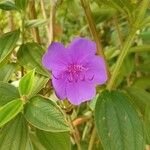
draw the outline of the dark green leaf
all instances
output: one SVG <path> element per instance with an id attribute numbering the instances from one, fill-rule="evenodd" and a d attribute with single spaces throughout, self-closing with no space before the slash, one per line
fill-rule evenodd
<path id="1" fill-rule="evenodd" d="M 38 131 L 36 132 L 38 137 L 40 141 L 46 149 L 50 149 L 49 148 L 58 150 L 62 149 L 60 150 L 71 150 L 71 145 L 70 136 L 68 132 L 60 132 L 56 133 L 48 132 L 40 130 L 36 130 Z"/>
<path id="2" fill-rule="evenodd" d="M 26 68 L 31 69 L 35 69 L 33 68 L 37 69 L 35 71 L 41 74 L 49 77 L 50 76 L 47 70 L 44 69 L 41 63 L 42 59 L 42 57 L 44 53 L 43 49 L 37 44 L 35 43 L 29 43 L 22 45 L 19 50 L 17 54 L 18 60 L 20 64 Z"/>
<path id="3" fill-rule="evenodd" d="M 12 51 L 13 50 L 15 46 L 17 41 L 18 41 L 20 33 L 20 31 L 18 30 L 16 31 L 14 31 L 3 34 L 0 38 L 0 66 L 2 63 Z"/>
<path id="4" fill-rule="evenodd" d="M 27 105 L 25 111 L 25 116 L 28 121 L 29 122 L 34 126 L 42 130 L 54 132 L 61 132 L 68 131 L 69 129 L 67 125 L 67 123 L 64 117 L 64 116 L 58 107 L 55 103 L 49 100 L 39 96 L 35 96 L 37 97 L 33 97 Z"/>
<path id="5" fill-rule="evenodd" d="M 0 82 L 0 107 L 5 104 L 11 101 L 20 97 L 19 94 L 18 90 L 17 89 L 17 88 L 12 85 L 8 83 L 2 82 Z"/>
<path id="6" fill-rule="evenodd" d="M 20 115 L 17 116 L 17 117 L 10 122 L 0 130 L 0 149 L 3 150 L 25 150 L 25 148 L 27 144 L 28 132 L 28 128 L 24 118 Z"/>
<path id="7" fill-rule="evenodd" d="M 6 104 L 1 107 L 0 108 L 0 127 L 1 127 L 15 117 L 23 108 L 23 104 L 21 100 L 19 99 L 15 100 L 14 100 Z"/>
<path id="8" fill-rule="evenodd" d="M 143 126 L 142 122 L 139 117 L 138 114 L 129 102 L 129 98 L 125 93 L 118 91 L 114 91 L 108 92 L 110 91 L 104 91 L 99 97 L 96 104 L 95 113 L 95 121 L 97 130 L 103 146 L 105 150 L 144 150 L 145 146 L 145 140 Z"/>
<path id="9" fill-rule="evenodd" d="M 11 77 L 14 72 L 16 68 L 16 64 L 15 63 L 12 63 L 4 65 L 0 68 L 0 81 L 3 81 L 8 82 L 11 78 Z"/>
<path id="10" fill-rule="evenodd" d="M 16 10 L 16 6 L 15 6 L 14 2 L 6 0 L 4 0 L 0 2 L 0 9 L 9 11 L 10 10 Z"/>

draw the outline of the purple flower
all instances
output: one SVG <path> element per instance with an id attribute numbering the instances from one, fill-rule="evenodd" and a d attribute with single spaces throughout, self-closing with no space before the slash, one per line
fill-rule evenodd
<path id="1" fill-rule="evenodd" d="M 55 90 L 55 92 L 59 99 L 68 99 L 72 104 L 77 105 L 85 101 L 91 100 L 96 94 L 96 85 L 100 85 L 105 83 L 107 79 L 107 75 L 104 60 L 102 57 L 98 56 L 95 55 L 96 51 L 96 44 L 93 42 L 87 39 L 83 38 L 75 38 L 70 45 L 65 48 L 62 44 L 57 42 L 53 42 L 49 47 L 47 52 L 44 54 L 42 62 L 44 66 L 48 69 L 52 71 L 52 83 Z"/>

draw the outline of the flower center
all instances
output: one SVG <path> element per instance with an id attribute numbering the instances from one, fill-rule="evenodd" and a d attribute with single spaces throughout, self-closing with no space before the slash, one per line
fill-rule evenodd
<path id="1" fill-rule="evenodd" d="M 75 81 L 76 82 L 79 80 L 85 80 L 85 72 L 89 69 L 87 68 L 86 68 L 81 65 L 78 65 L 72 64 L 68 66 L 66 70 L 67 74 L 68 72 L 68 77 L 67 78 L 69 82 Z"/>

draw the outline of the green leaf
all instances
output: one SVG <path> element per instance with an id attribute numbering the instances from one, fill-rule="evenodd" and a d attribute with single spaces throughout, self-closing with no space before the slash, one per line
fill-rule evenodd
<path id="1" fill-rule="evenodd" d="M 54 132 L 61 132 L 68 131 L 69 129 L 67 125 L 67 123 L 64 117 L 64 116 L 56 104 L 53 102 L 40 96 L 36 96 L 36 97 L 31 98 L 29 103 L 27 103 L 25 110 L 25 116 L 28 121 L 29 122 L 34 126 L 42 130 Z"/>
<path id="2" fill-rule="evenodd" d="M 12 85 L 8 83 L 2 82 L 0 82 L 0 107 L 5 104 L 11 101 L 20 97 L 19 94 L 18 89 Z"/>
<path id="3" fill-rule="evenodd" d="M 5 126 L 0 130 L 0 149 L 3 150 L 25 150 L 26 144 L 27 146 L 28 132 L 28 128 L 24 118 L 23 119 L 22 115 L 19 115 L 11 121 Z"/>
<path id="4" fill-rule="evenodd" d="M 131 86 L 136 87 L 143 89 L 148 89 L 150 86 L 150 78 L 148 77 L 142 77 L 138 79 L 133 83 L 133 85 Z"/>
<path id="5" fill-rule="evenodd" d="M 0 68 L 0 81 L 3 81 L 8 82 L 11 78 L 11 77 L 14 72 L 16 68 L 16 64 L 15 63 L 12 63 L 4 65 Z"/>
<path id="6" fill-rule="evenodd" d="M 95 113 L 95 121 L 97 130 L 103 146 L 105 150 L 144 150 L 145 146 L 145 140 L 142 121 L 140 119 L 137 112 L 135 110 L 129 102 L 129 98 L 125 93 L 118 91 L 114 91 L 108 92 L 110 91 L 104 91 L 99 97 L 96 104 Z"/>
<path id="7" fill-rule="evenodd" d="M 10 32 L 3 34 L 0 38 L 0 65 L 1 65 L 3 61 L 7 59 L 7 57 L 12 51 L 15 47 L 16 43 L 17 42 L 19 38 L 20 32 L 21 31 L 18 30 Z"/>
<path id="8" fill-rule="evenodd" d="M 11 10 L 16 10 L 16 6 L 15 6 L 14 2 L 6 0 L 4 0 L 0 2 L 0 9 L 8 11 Z"/>
<path id="9" fill-rule="evenodd" d="M 34 20 L 29 20 L 25 23 L 25 27 L 31 27 L 29 28 L 34 27 L 38 27 L 42 25 L 44 25 L 48 22 L 47 21 L 46 19 L 32 19 Z"/>
<path id="10" fill-rule="evenodd" d="M 128 93 L 132 98 L 132 102 L 140 109 L 143 114 L 145 111 L 146 106 L 149 106 L 150 108 L 150 93 L 149 93 L 144 90 L 140 88 L 134 87 L 130 87 L 126 88 L 126 90 Z"/>
<path id="11" fill-rule="evenodd" d="M 29 95 L 32 91 L 34 83 L 34 80 L 35 70 L 33 70 L 31 71 L 22 77 L 19 83 L 19 89 L 20 95 Z"/>
<path id="12" fill-rule="evenodd" d="M 46 149 L 50 149 L 48 148 L 59 150 L 71 150 L 71 144 L 69 132 L 61 132 L 55 133 L 43 131 L 41 130 L 37 130 L 37 132 L 36 132 L 40 142 L 41 142 Z"/>
<path id="13" fill-rule="evenodd" d="M 42 57 L 44 53 L 43 49 L 36 43 L 27 43 L 23 45 L 22 45 L 19 50 L 17 54 L 17 56 L 19 63 L 23 66 L 28 69 L 34 69 L 34 67 L 36 72 L 48 77 L 50 76 L 49 72 L 45 69 L 43 67 L 41 63 L 42 59 Z"/>
<path id="14" fill-rule="evenodd" d="M 15 100 L 14 100 L 6 104 L 1 107 L 0 108 L 0 128 L 5 124 L 15 117 L 23 108 L 23 104 L 21 100 L 19 99 Z"/>
<path id="15" fill-rule="evenodd" d="M 49 78 L 44 77 L 46 76 L 37 75 L 39 74 L 35 75 L 34 81 L 33 88 L 31 92 L 28 97 L 30 98 L 34 96 L 44 87 L 47 82 L 48 82 Z"/>
<path id="16" fill-rule="evenodd" d="M 25 10 L 28 4 L 28 0 L 15 0 L 15 4 L 18 9 L 21 10 Z"/>

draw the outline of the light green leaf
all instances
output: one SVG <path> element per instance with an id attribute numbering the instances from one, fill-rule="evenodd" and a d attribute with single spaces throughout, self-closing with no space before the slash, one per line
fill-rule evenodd
<path id="1" fill-rule="evenodd" d="M 8 11 L 11 10 L 16 10 L 16 6 L 15 6 L 14 2 L 8 0 L 4 0 L 0 2 L 0 9 Z"/>
<path id="2" fill-rule="evenodd" d="M 71 150 L 71 144 L 69 132 L 60 132 L 56 133 L 48 132 L 40 130 L 36 130 L 38 131 L 36 132 L 38 137 L 40 141 L 46 149 L 50 149 L 49 148 L 58 150 L 62 149 L 60 150 Z"/>
<path id="3" fill-rule="evenodd" d="M 26 144 L 27 146 L 28 133 L 28 129 L 25 119 L 20 115 L 19 115 L 15 118 L 0 130 L 0 149 L 3 150 L 25 150 Z"/>
<path id="4" fill-rule="evenodd" d="M 2 63 L 12 51 L 15 47 L 16 43 L 17 42 L 19 38 L 20 32 L 21 31 L 18 30 L 10 32 L 3 34 L 0 38 L 0 66 Z"/>
<path id="5" fill-rule="evenodd" d="M 22 77 L 19 83 L 19 89 L 20 95 L 29 95 L 32 91 L 34 83 L 34 80 L 35 70 L 33 70 L 31 71 Z"/>
<path id="6" fill-rule="evenodd" d="M 33 97 L 34 96 L 44 87 L 47 82 L 48 82 L 49 78 L 44 77 L 46 76 L 37 75 L 39 74 L 35 75 L 34 81 L 33 88 L 30 94 L 29 93 L 29 98 Z"/>
<path id="7" fill-rule="evenodd" d="M 27 103 L 25 110 L 25 116 L 28 121 L 29 122 L 34 126 L 42 130 L 54 132 L 61 132 L 68 131 L 69 129 L 67 125 L 67 123 L 64 117 L 64 116 L 56 104 L 53 102 L 40 96 L 37 96 L 30 99 L 29 103 Z"/>
<path id="8" fill-rule="evenodd" d="M 16 68 L 16 64 L 15 63 L 12 63 L 4 65 L 0 68 L 0 81 L 3 81 L 8 82 L 11 78 L 11 77 L 14 72 Z"/>
<path id="9" fill-rule="evenodd" d="M 142 122 L 139 117 L 138 114 L 129 102 L 129 98 L 125 93 L 118 91 L 114 91 L 108 92 L 110 91 L 104 91 L 99 97 L 96 104 L 95 113 L 95 121 L 97 130 L 103 146 L 105 150 L 144 150 L 145 146 L 145 140 L 143 126 Z"/>
<path id="10" fill-rule="evenodd" d="M 18 89 L 12 85 L 8 83 L 2 82 L 0 82 L 0 107 L 5 104 L 11 101 L 20 97 L 19 94 Z"/>
<path id="11" fill-rule="evenodd" d="M 34 67 L 36 72 L 48 77 L 50 76 L 49 72 L 43 68 L 41 61 L 42 61 L 42 57 L 44 53 L 43 48 L 42 50 L 41 46 L 36 43 L 27 43 L 23 45 L 22 45 L 19 50 L 17 54 L 18 60 L 21 65 L 28 69 L 34 69 Z"/>
<path id="12" fill-rule="evenodd" d="M 0 128 L 5 124 L 15 117 L 23 108 L 23 104 L 21 100 L 19 99 L 15 100 L 14 100 L 6 104 L 1 107 L 0 108 Z"/>
<path id="13" fill-rule="evenodd" d="M 31 27 L 29 28 L 34 27 L 38 27 L 42 25 L 44 25 L 48 22 L 47 21 L 46 19 L 34 19 L 32 20 L 28 20 L 25 24 L 26 27 Z"/>

